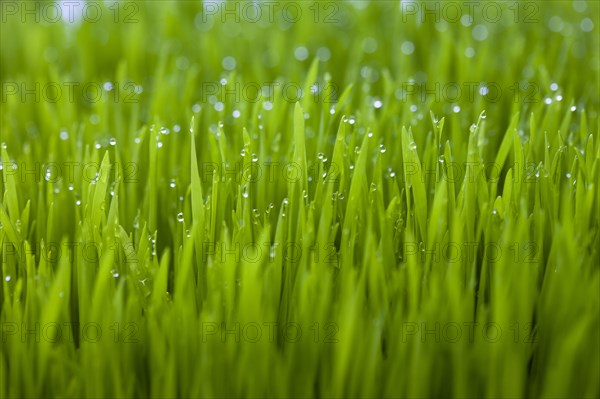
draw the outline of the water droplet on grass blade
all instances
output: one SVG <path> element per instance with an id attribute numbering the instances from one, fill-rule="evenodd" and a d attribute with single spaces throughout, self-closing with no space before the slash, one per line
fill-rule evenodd
<path id="1" fill-rule="evenodd" d="M 414 43 L 410 41 L 404 41 L 401 46 L 401 52 L 406 55 L 409 55 L 413 53 L 415 49 Z"/>
<path id="2" fill-rule="evenodd" d="M 182 212 L 181 212 L 177 214 L 177 221 L 181 223 L 182 222 L 184 221 L 184 216 Z"/>
<path id="3" fill-rule="evenodd" d="M 222 63 L 223 68 L 229 71 L 234 70 L 237 64 L 237 63 L 234 57 L 230 56 L 227 56 L 223 58 Z"/>
<path id="4" fill-rule="evenodd" d="M 309 53 L 307 48 L 303 46 L 298 46 L 294 51 L 294 56 L 297 60 L 302 61 L 306 60 L 309 56 Z"/>
<path id="5" fill-rule="evenodd" d="M 282 217 L 285 217 L 286 215 L 286 213 L 289 202 L 287 198 L 284 198 L 282 204 Z"/>

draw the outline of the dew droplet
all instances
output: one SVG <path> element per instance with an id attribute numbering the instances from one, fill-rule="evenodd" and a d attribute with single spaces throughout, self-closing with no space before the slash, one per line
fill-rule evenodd
<path id="1" fill-rule="evenodd" d="M 5 277 L 5 281 L 7 282 L 10 282 L 11 281 L 11 277 L 12 276 L 8 275 Z"/>
<path id="2" fill-rule="evenodd" d="M 110 272 L 111 274 L 114 278 L 118 278 L 119 276 L 119 274 L 117 270 L 116 269 L 112 269 Z"/>
<path id="3" fill-rule="evenodd" d="M 244 198 L 248 198 L 249 196 L 248 190 L 248 186 L 246 185 L 244 185 L 242 191 L 242 197 Z"/>
<path id="4" fill-rule="evenodd" d="M 176 187 L 176 183 L 175 179 L 171 179 L 169 185 L 171 188 L 175 188 Z"/>
<path id="5" fill-rule="evenodd" d="M 179 223 L 180 221 L 180 223 L 184 221 L 184 216 L 182 212 L 181 212 L 177 214 L 177 219 Z"/>
<path id="6" fill-rule="evenodd" d="M 285 217 L 286 215 L 286 213 L 289 202 L 287 198 L 284 198 L 282 202 L 282 217 Z"/>
<path id="7" fill-rule="evenodd" d="M 252 154 L 252 162 L 258 162 L 259 158 L 257 154 Z"/>
<path id="8" fill-rule="evenodd" d="M 385 153 L 387 151 L 386 147 L 382 144 L 380 144 L 379 147 L 379 152 L 381 153 Z"/>
<path id="9" fill-rule="evenodd" d="M 115 146 L 117 142 L 116 138 L 113 137 L 109 139 L 109 143 L 111 146 Z"/>

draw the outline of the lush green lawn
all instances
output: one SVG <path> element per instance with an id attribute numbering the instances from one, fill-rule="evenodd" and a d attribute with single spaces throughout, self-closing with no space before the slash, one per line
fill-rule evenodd
<path id="1" fill-rule="evenodd" d="M 1 2 L 1 180 L 0 394 L 3 398 L 248 397 L 504 397 L 593 398 L 600 397 L 600 155 L 598 113 L 600 109 L 600 9 L 598 1 L 502 2 L 241 2 L 88 2 L 57 7 L 51 2 Z"/>

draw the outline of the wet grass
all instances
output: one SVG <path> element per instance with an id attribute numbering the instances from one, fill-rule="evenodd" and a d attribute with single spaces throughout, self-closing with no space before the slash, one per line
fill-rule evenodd
<path id="1" fill-rule="evenodd" d="M 597 2 L 548 2 L 498 3 L 503 15 L 496 21 L 480 12 L 452 21 L 440 7 L 439 22 L 418 13 L 425 2 L 294 3 L 303 13 L 295 20 L 275 5 L 273 18 L 225 17 L 220 2 L 203 11 L 198 2 L 151 2 L 99 3 L 101 19 L 70 23 L 33 20 L 3 6 L 0 71 L 3 95 L 0 114 L 2 175 L 0 321 L 2 325 L 0 371 L 2 397 L 423 397 L 597 397 L 600 393 L 600 265 L 599 10 Z"/>

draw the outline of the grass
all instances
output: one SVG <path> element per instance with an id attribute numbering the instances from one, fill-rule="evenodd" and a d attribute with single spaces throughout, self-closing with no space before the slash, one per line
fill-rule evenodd
<path id="1" fill-rule="evenodd" d="M 272 19 L 265 12 L 257 23 L 240 2 L 238 20 L 224 13 L 223 4 L 157 1 L 147 2 L 96 3 L 102 17 L 70 23 L 49 21 L 46 2 L 3 2 L 0 44 L 2 173 L 0 321 L 2 325 L 0 391 L 2 398 L 69 397 L 77 398 L 182 397 L 488 397 L 598 398 L 600 394 L 600 275 L 599 16 L 599 3 L 570 1 L 497 3 L 502 15 L 497 21 L 477 8 L 470 18 L 454 19 L 443 2 L 276 3 Z M 430 16 L 412 12 L 438 5 Z M 24 6 L 35 7 L 32 15 L 20 14 Z M 464 17 L 468 5 L 457 3 Z"/>

